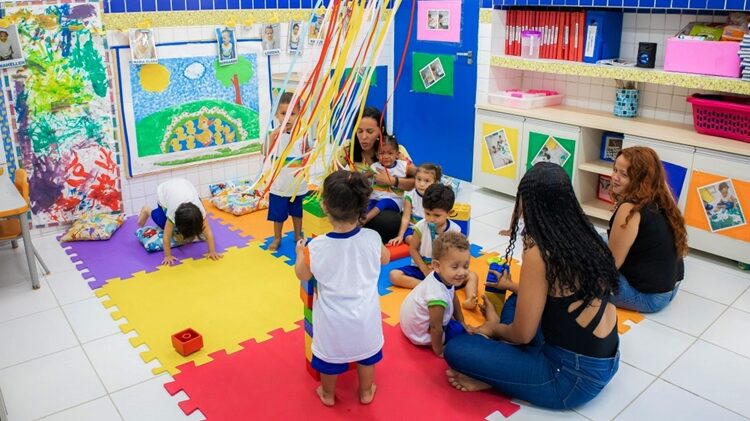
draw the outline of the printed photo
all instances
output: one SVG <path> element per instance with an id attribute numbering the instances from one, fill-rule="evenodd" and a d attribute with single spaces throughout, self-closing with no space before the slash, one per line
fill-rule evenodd
<path id="1" fill-rule="evenodd" d="M 11 25 L 7 27 L 0 27 L 0 68 L 6 68 L 20 66 L 25 64 L 25 57 L 20 42 L 18 32 L 16 25 Z"/>
<path id="2" fill-rule="evenodd" d="M 419 71 L 425 90 L 439 81 L 446 75 L 439 57 L 435 59 Z"/>
<path id="3" fill-rule="evenodd" d="M 302 34 L 301 29 L 304 23 L 300 21 L 291 21 L 289 24 L 289 31 L 288 38 L 287 53 L 291 55 L 301 55 L 303 47 L 302 40 Z"/>
<path id="4" fill-rule="evenodd" d="M 532 162 L 532 166 L 539 162 L 550 162 L 558 165 L 562 167 L 572 155 L 553 137 L 549 136 L 542 147 L 536 155 Z"/>
<path id="5" fill-rule="evenodd" d="M 436 81 L 440 80 L 441 78 L 445 76 L 445 73 L 441 62 L 439 58 L 435 58 L 429 65 L 432 72 L 435 77 Z"/>
<path id="6" fill-rule="evenodd" d="M 719 231 L 744 225 L 746 224 L 746 218 L 743 212 L 731 179 L 727 179 L 719 182 L 704 186 L 698 188 L 699 197 L 701 198 L 705 214 L 712 232 Z"/>
<path id="7" fill-rule="evenodd" d="M 489 153 L 494 170 L 498 170 L 514 163 L 513 154 L 504 129 L 499 130 L 489 134 L 484 137 L 485 144 Z"/>
<path id="8" fill-rule="evenodd" d="M 430 65 L 426 66 L 420 70 L 420 76 L 422 80 L 423 84 L 425 88 L 426 89 L 435 84 L 436 81 L 429 66 Z"/>
<path id="9" fill-rule="evenodd" d="M 262 32 L 262 48 L 265 55 L 276 55 L 280 53 L 280 24 L 264 24 Z"/>
<path id="10" fill-rule="evenodd" d="M 427 28 L 431 30 L 450 30 L 450 11 L 446 10 L 427 10 Z"/>
<path id="11" fill-rule="evenodd" d="M 597 196 L 599 200 L 612 204 L 614 203 L 610 195 L 611 177 L 604 175 L 599 175 Z"/>
<path id="12" fill-rule="evenodd" d="M 237 62 L 237 51 L 235 33 L 234 29 L 226 28 L 215 28 L 218 46 L 218 60 L 220 65 L 229 65 Z"/>
<path id="13" fill-rule="evenodd" d="M 149 29 L 131 29 L 129 32 L 129 38 L 132 62 L 136 64 L 140 64 L 153 63 L 157 62 L 155 39 L 153 31 Z"/>
<path id="14" fill-rule="evenodd" d="M 623 139 L 620 135 L 605 134 L 602 139 L 601 154 L 600 156 L 602 160 L 610 161 L 614 162 L 617 155 L 622 148 Z"/>
<path id="15" fill-rule="evenodd" d="M 308 28 L 308 40 L 309 44 L 314 45 L 323 43 L 323 39 L 325 35 L 325 31 L 322 27 L 325 15 L 324 13 L 319 13 L 314 15 L 313 15 Z"/>

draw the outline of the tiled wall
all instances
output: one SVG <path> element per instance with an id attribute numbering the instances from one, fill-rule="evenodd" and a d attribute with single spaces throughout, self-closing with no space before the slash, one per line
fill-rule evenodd
<path id="1" fill-rule="evenodd" d="M 488 66 L 491 55 L 503 55 L 506 11 L 494 10 L 491 23 L 481 23 L 479 33 L 479 57 L 477 102 L 487 102 L 487 92 L 520 87 L 526 89 L 553 89 L 565 95 L 564 103 L 571 106 L 604 111 L 612 111 L 616 87 L 615 80 L 522 71 Z M 623 23 L 623 34 L 621 48 L 621 56 L 634 62 L 639 42 L 657 42 L 657 67 L 663 66 L 665 40 L 689 22 L 696 21 L 708 22 L 725 20 L 727 16 L 689 12 L 682 14 L 648 13 L 625 13 Z M 644 117 L 687 124 L 692 124 L 692 111 L 685 97 L 701 91 L 663 85 L 649 84 L 641 84 L 639 115 Z"/>

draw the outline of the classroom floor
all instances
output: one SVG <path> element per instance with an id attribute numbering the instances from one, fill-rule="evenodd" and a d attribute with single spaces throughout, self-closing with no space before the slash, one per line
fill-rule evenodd
<path id="1" fill-rule="evenodd" d="M 197 420 L 205 418 L 199 410 L 186 417 L 177 403 L 189 398 L 183 391 L 171 397 L 163 386 L 174 379 L 169 373 L 153 374 L 158 362 L 144 363 L 139 354 L 147 349 L 146 344 L 134 349 L 129 341 L 136 333 L 121 333 L 119 326 L 125 319 L 115 321 L 103 304 L 54 238 L 35 238 L 35 244 L 53 272 L 43 277 L 40 291 L 31 290 L 22 247 L 13 251 L 8 244 L 0 245 L 0 385 L 12 421 L 40 419 L 59 420 Z M 696 254 L 686 260 L 686 277 L 674 302 L 665 310 L 636 322 L 624 321 L 631 328 L 621 336 L 621 363 L 619 372 L 599 397 L 576 411 L 557 412 L 538 409 L 519 402 L 521 408 L 509 417 L 513 420 L 561 419 L 634 419 L 728 420 L 750 418 L 750 334 L 750 273 L 737 270 L 728 262 Z M 513 203 L 509 198 L 464 184 L 458 199 L 472 204 L 471 242 L 483 247 L 484 251 L 503 251 L 506 240 L 495 234 L 508 223 Z M 433 387 L 462 398 L 459 391 L 447 390 L 449 384 L 436 382 Z M 257 378 L 258 388 L 276 381 L 271 374 Z M 117 255 L 109 254 L 105 242 L 101 247 L 101 260 L 118 259 Z M 487 420 L 500 420 L 506 418 L 499 410 L 486 413 Z M 292 418 L 307 417 L 301 411 Z M 434 364 L 430 370 L 443 370 Z M 375 398 L 388 399 L 384 393 Z M 273 344 L 276 338 L 263 343 Z M 274 418 L 290 419 L 289 415 Z"/>

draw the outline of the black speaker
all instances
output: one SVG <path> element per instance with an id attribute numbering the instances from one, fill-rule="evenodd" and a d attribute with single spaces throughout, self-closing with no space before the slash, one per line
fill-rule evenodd
<path id="1" fill-rule="evenodd" d="M 646 68 L 655 68 L 655 60 L 657 45 L 656 43 L 640 42 L 639 44 L 637 56 L 637 67 Z"/>

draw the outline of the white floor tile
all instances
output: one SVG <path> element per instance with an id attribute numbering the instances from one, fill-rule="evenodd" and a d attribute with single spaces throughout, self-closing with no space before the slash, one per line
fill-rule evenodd
<path id="1" fill-rule="evenodd" d="M 673 301 L 663 310 L 659 312 L 645 315 L 648 319 L 653 320 L 673 328 L 697 337 L 706 330 L 719 316 L 726 308 L 725 306 L 698 296 L 688 292 L 680 290 Z"/>
<path id="2" fill-rule="evenodd" d="M 42 419 L 45 421 L 83 421 L 87 420 L 98 421 L 121 421 L 122 419 L 109 397 L 103 397 L 63 411 Z"/>
<path id="3" fill-rule="evenodd" d="M 494 211 L 506 208 L 512 206 L 516 202 L 511 198 L 485 189 L 481 189 L 470 192 L 467 196 L 460 196 L 458 202 L 471 203 L 471 215 L 472 219 L 485 215 Z"/>
<path id="4" fill-rule="evenodd" d="M 57 272 L 61 272 L 73 270 L 76 270 L 76 266 L 71 260 L 70 256 L 66 255 L 67 254 L 61 255 L 56 253 L 54 254 L 49 254 L 46 256 L 42 256 L 44 260 L 51 272 L 53 274 Z"/>
<path id="5" fill-rule="evenodd" d="M 501 209 L 494 211 L 482 216 L 473 219 L 472 223 L 475 221 L 479 221 L 493 227 L 497 230 L 505 229 L 509 228 L 511 222 L 512 216 L 514 209 L 513 207 L 506 207 L 508 208 Z"/>
<path id="6" fill-rule="evenodd" d="M 750 417 L 750 400 L 748 400 L 748 391 L 750 391 L 750 359 L 700 340 L 694 344 L 662 375 L 663 379 L 746 417 Z"/>
<path id="7" fill-rule="evenodd" d="M 11 285 L 0 288 L 0 323 L 13 319 L 46 310 L 53 308 L 58 307 L 58 303 L 44 278 L 40 278 L 40 282 L 41 288 L 36 290 L 32 288 L 30 280 L 26 282 L 15 283 Z"/>
<path id="8" fill-rule="evenodd" d="M 732 304 L 732 307 L 745 311 L 750 313 L 750 289 L 748 289 L 745 293 L 740 296 L 735 303 Z"/>
<path id="9" fill-rule="evenodd" d="M 0 275 L 0 287 L 13 285 L 19 283 L 27 283 L 31 289 L 31 280 L 23 244 L 19 243 L 18 249 L 12 249 L 10 242 L 0 244 L 0 268 L 2 268 Z M 40 266 L 37 264 L 39 276 L 43 277 L 43 272 Z"/>
<path id="10" fill-rule="evenodd" d="M 738 415 L 702 398 L 662 380 L 658 379 L 624 411 L 615 419 L 619 421 L 662 420 L 701 421 L 708 420 L 737 421 L 745 419 Z"/>
<path id="11" fill-rule="evenodd" d="M 735 301 L 742 293 L 750 287 L 750 278 L 738 275 L 715 263 L 711 263 L 701 259 L 691 258 L 689 255 L 685 260 L 685 278 L 681 284 L 680 289 L 697 295 L 706 298 L 728 305 Z"/>
<path id="12" fill-rule="evenodd" d="M 93 297 L 88 299 L 80 301 L 63 306 L 63 310 L 80 342 L 84 343 L 120 332 L 119 324 L 125 323 L 124 318 L 116 321 L 111 318 L 110 313 L 113 309 L 107 309 L 103 307 L 99 298 Z"/>
<path id="13" fill-rule="evenodd" d="M 592 420 L 611 420 L 638 396 L 654 379 L 654 377 L 644 372 L 621 361 L 618 371 L 610 382 L 598 396 L 575 411 Z"/>
<path id="14" fill-rule="evenodd" d="M 95 296 L 88 283 L 78 271 L 74 270 L 62 271 L 54 272 L 46 277 L 51 289 L 61 305 L 62 305 L 90 298 Z"/>
<path id="15" fill-rule="evenodd" d="M 700 337 L 704 340 L 750 358 L 750 334 L 748 334 L 748 328 L 750 325 L 750 313 L 730 308 Z"/>
<path id="16" fill-rule="evenodd" d="M 0 370 L 0 383 L 11 421 L 22 421 L 40 418 L 103 396 L 106 392 L 81 348 L 75 347 L 2 370 Z"/>
<path id="17" fill-rule="evenodd" d="M 512 415 L 511 420 L 516 421 L 535 421 L 558 420 L 569 420 L 582 421 L 587 419 L 571 410 L 550 410 L 536 407 L 520 401 L 513 401 L 521 406 L 521 409 Z M 506 421 L 507 419 L 500 412 L 496 412 L 485 418 L 488 421 Z"/>
<path id="18" fill-rule="evenodd" d="M 651 374 L 659 375 L 672 363 L 695 341 L 695 337 L 683 333 L 647 319 L 635 324 L 630 324 L 630 329 L 627 334 L 620 336 L 620 342 L 621 360 Z"/>
<path id="19" fill-rule="evenodd" d="M 151 369 L 156 366 L 157 362 L 146 364 L 140 357 L 140 352 L 148 350 L 145 345 L 138 348 L 133 348 L 128 341 L 128 336 L 121 334 L 116 334 L 83 344 L 83 347 L 106 388 L 110 393 L 144 381 L 153 377 Z"/>
<path id="20" fill-rule="evenodd" d="M 469 237 L 469 241 L 474 244 L 476 244 L 488 250 L 497 247 L 507 241 L 507 237 L 503 237 L 498 234 L 498 228 L 486 224 L 475 220 L 471 222 L 471 228 Z"/>
<path id="21" fill-rule="evenodd" d="M 204 418 L 200 411 L 193 412 L 190 416 L 186 416 L 178 406 L 178 402 L 188 398 L 185 393 L 181 392 L 174 396 L 170 396 L 162 385 L 173 380 L 170 375 L 162 375 L 153 379 L 111 394 L 112 399 L 125 421 L 171 421 L 200 420 Z"/>
<path id="22" fill-rule="evenodd" d="M 0 324 L 0 338 L 4 338 L 3 344 L 0 348 L 0 369 L 78 345 L 78 341 L 59 307 L 9 321 Z"/>

